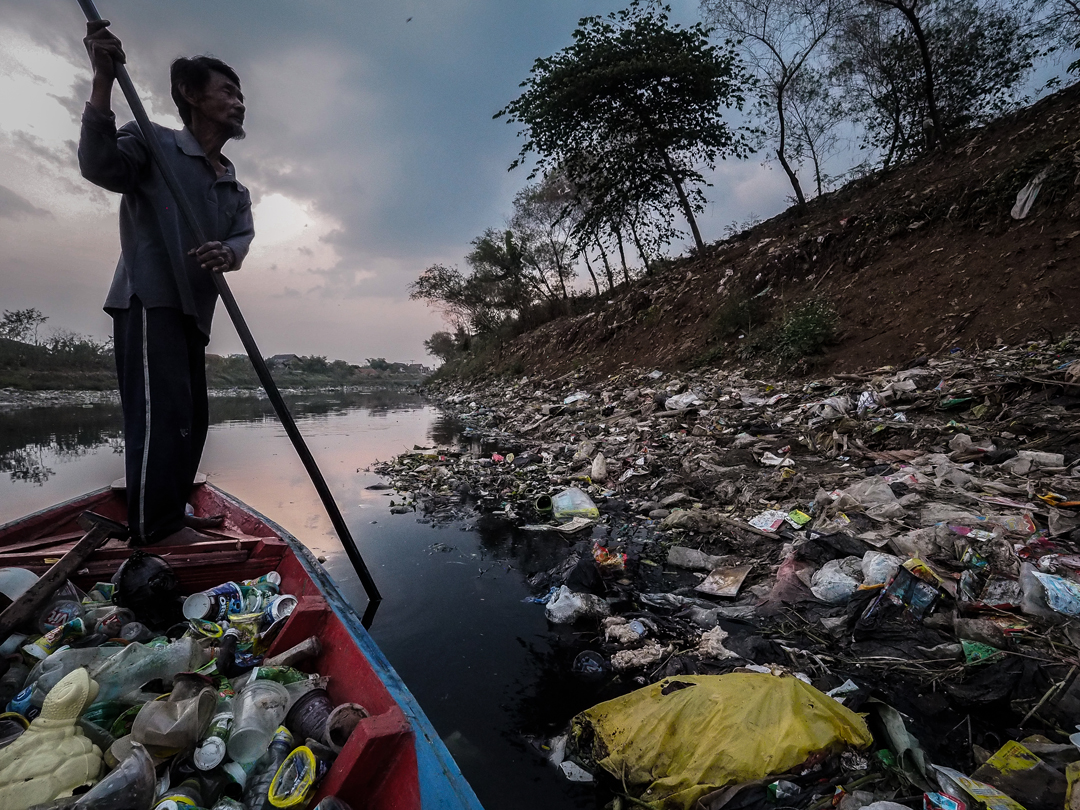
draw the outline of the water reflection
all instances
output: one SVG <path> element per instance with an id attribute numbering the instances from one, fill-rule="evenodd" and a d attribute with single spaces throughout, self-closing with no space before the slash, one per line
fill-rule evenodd
<path id="1" fill-rule="evenodd" d="M 423 407 L 423 400 L 414 390 L 386 389 L 364 392 L 328 391 L 296 393 L 283 395 L 291 413 L 296 417 L 315 419 L 337 415 L 359 407 L 365 408 L 371 416 L 381 417 L 398 410 L 409 410 Z M 242 422 L 256 422 L 262 420 L 278 421 L 269 399 L 253 396 L 219 397 L 210 399 L 210 414 L 211 424 Z"/>
<path id="2" fill-rule="evenodd" d="M 7 473 L 12 481 L 42 485 L 55 474 L 54 466 L 79 458 L 106 446 L 114 453 L 121 453 L 123 445 L 120 430 L 121 420 L 119 407 L 114 405 L 94 405 L 19 409 L 0 415 L 0 472 Z"/>
<path id="3" fill-rule="evenodd" d="M 593 695 L 569 675 L 576 647 L 593 639 L 549 630 L 542 606 L 522 601 L 531 592 L 526 582 L 535 572 L 549 570 L 566 554 L 566 539 L 518 532 L 496 518 L 480 518 L 468 503 L 455 498 L 441 507 L 452 517 L 444 523 L 419 512 L 390 515 L 390 501 L 401 498 L 393 491 L 368 488 L 385 481 L 367 469 L 374 463 L 422 444 L 453 447 L 461 427 L 440 416 L 412 392 L 383 391 L 369 394 L 288 394 L 287 400 L 384 597 L 371 633 L 449 745 L 486 807 L 537 808 L 598 806 L 589 787 L 569 784 L 533 750 L 521 742 L 523 735 L 547 735 L 560 728 L 574 711 L 587 705 Z M 212 482 L 282 525 L 327 561 L 324 566 L 359 613 L 368 604 L 317 495 L 268 402 L 254 397 L 230 397 L 211 400 L 211 432 L 202 466 Z M 0 523 L 103 486 L 123 474 L 119 407 L 99 406 L 87 408 L 43 408 L 0 414 Z M 22 478 L 7 480 L 17 469 Z"/>
<path id="4" fill-rule="evenodd" d="M 464 423 L 454 415 L 441 412 L 432 420 L 428 433 L 428 437 L 435 447 L 450 447 L 456 445 L 464 428 Z"/>
<path id="5" fill-rule="evenodd" d="M 7 474 L 13 483 L 26 483 L 41 486 L 56 474 L 56 466 L 102 450 L 119 455 L 123 454 L 122 415 L 119 405 L 98 403 L 91 405 L 22 408 L 0 413 L 0 473 Z M 325 420 L 362 407 L 373 417 L 382 418 L 395 411 L 423 408 L 422 399 L 413 391 L 378 390 L 370 392 L 310 392 L 284 395 L 290 410 L 298 419 Z M 210 402 L 210 425 L 278 421 L 269 400 L 255 395 L 238 396 L 214 396 Z"/>

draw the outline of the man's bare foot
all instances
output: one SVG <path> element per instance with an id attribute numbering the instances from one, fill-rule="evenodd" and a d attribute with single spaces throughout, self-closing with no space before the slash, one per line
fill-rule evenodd
<path id="1" fill-rule="evenodd" d="M 201 517 L 192 515 L 184 515 L 184 525 L 189 528 L 198 529 L 213 528 L 220 527 L 224 521 L 224 515 L 218 515 Z"/>
<path id="2" fill-rule="evenodd" d="M 152 547 L 186 545 L 217 540 L 218 539 L 199 532 L 192 528 L 186 526 L 176 532 L 151 544 Z"/>

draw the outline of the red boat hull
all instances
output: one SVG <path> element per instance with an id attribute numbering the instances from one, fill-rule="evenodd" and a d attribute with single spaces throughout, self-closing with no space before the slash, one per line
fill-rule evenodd
<path id="1" fill-rule="evenodd" d="M 315 799 L 335 795 L 355 808 L 410 810 L 417 808 L 480 808 L 478 801 L 412 697 L 319 564 L 299 542 L 280 527 L 209 484 L 194 489 L 191 501 L 197 515 L 225 515 L 225 524 L 209 542 L 175 547 L 156 545 L 148 549 L 166 559 L 177 574 L 184 594 L 199 591 L 227 581 L 240 581 L 278 570 L 282 578 L 281 591 L 295 595 L 299 602 L 267 654 L 272 656 L 314 635 L 321 640 L 322 652 L 309 668 L 331 678 L 328 689 L 334 703 L 354 702 L 364 706 L 371 715 L 361 720 L 321 784 Z M 20 567 L 42 574 L 83 535 L 75 520 L 86 509 L 126 523 L 126 510 L 122 494 L 106 489 L 0 526 L 0 567 Z M 84 590 L 109 579 L 131 550 L 125 541 L 112 540 L 92 555 L 73 580 Z"/>

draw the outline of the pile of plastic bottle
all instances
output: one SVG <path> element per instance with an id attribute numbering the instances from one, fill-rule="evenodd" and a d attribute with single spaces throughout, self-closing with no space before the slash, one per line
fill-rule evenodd
<path id="1" fill-rule="evenodd" d="M 87 594 L 67 583 L 38 617 L 38 635 L 11 634 L 0 648 L 0 783 L 0 806 L 7 810 L 74 808 L 78 810 L 262 810 L 309 807 L 319 781 L 365 710 L 355 704 L 333 705 L 326 688 L 329 679 L 288 665 L 318 655 L 318 639 L 312 638 L 268 662 L 263 657 L 297 603 L 295 596 L 280 593 L 281 578 L 275 571 L 253 580 L 231 582 L 182 598 L 175 575 L 162 558 L 136 551 L 108 583 L 99 583 Z M 325 798 L 316 810 L 350 810 L 340 799 Z M 33 573 L 0 568 L 0 578 Z"/>

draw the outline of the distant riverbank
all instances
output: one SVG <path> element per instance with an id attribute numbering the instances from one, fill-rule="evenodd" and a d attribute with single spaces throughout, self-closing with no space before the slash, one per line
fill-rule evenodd
<path id="1" fill-rule="evenodd" d="M 115 380 L 110 380 L 111 389 L 105 390 L 31 390 L 9 387 L 0 388 L 0 412 L 37 407 L 91 407 L 97 405 L 119 405 L 119 394 L 115 387 Z M 403 381 L 382 381 L 366 385 L 341 386 L 323 385 L 284 387 L 280 389 L 283 394 L 299 394 L 321 392 L 333 392 L 353 394 L 368 394 L 383 391 L 395 391 L 419 388 L 419 380 Z M 212 399 L 247 397 L 265 399 L 266 395 L 262 388 L 238 387 L 210 387 L 209 394 Z"/>
<path id="2" fill-rule="evenodd" d="M 115 400 L 115 372 L 111 346 L 84 337 L 61 334 L 40 344 L 0 338 L 0 403 L 42 399 L 46 404 L 56 399 L 64 404 Z M 281 353 L 265 360 L 279 388 L 305 391 L 330 389 L 359 391 L 418 386 L 431 371 L 418 363 L 389 362 L 383 358 L 369 359 L 366 367 L 320 356 L 302 356 Z M 247 355 L 222 356 L 210 354 L 206 358 L 207 383 L 210 389 L 234 393 L 262 389 Z M 112 395 L 113 399 L 98 400 L 92 394 Z"/>

